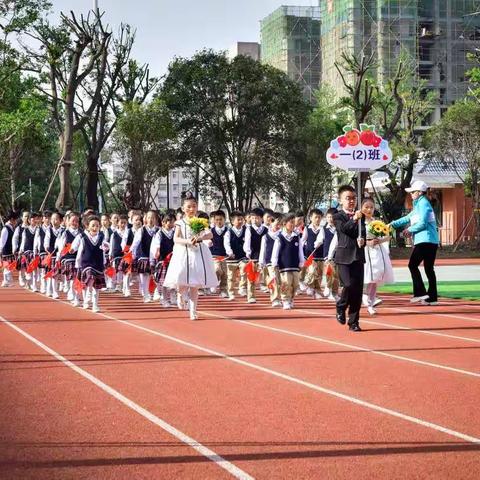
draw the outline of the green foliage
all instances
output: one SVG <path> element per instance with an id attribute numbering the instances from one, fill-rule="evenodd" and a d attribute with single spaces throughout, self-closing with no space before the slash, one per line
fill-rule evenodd
<path id="1" fill-rule="evenodd" d="M 250 208 L 256 194 L 269 189 L 272 185 L 272 171 L 280 166 L 298 126 L 304 124 L 309 108 L 302 98 L 300 87 L 279 70 L 244 56 L 239 56 L 230 62 L 225 55 L 206 50 L 189 59 L 177 58 L 171 64 L 160 94 L 171 114 L 178 140 L 177 158 L 184 167 L 199 168 L 201 181 L 198 187 L 202 194 L 207 195 L 220 192 L 224 204 L 228 210 Z"/>

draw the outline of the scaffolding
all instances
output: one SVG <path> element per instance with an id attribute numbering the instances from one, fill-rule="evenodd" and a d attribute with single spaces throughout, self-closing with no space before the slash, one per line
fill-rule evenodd
<path id="1" fill-rule="evenodd" d="M 315 91 L 319 88 L 321 73 L 320 22 L 320 11 L 319 7 L 281 6 L 261 22 L 261 56 L 262 62 L 269 64 L 283 71 L 301 86 L 304 96 L 307 100 L 313 103 L 315 99 Z"/>
<path id="2" fill-rule="evenodd" d="M 438 104 L 428 123 L 438 120 L 443 112 L 456 100 L 467 93 L 468 83 L 466 79 L 466 73 L 473 65 L 467 57 L 468 52 L 474 52 L 480 42 L 480 0 L 320 0 L 322 55 L 322 82 L 332 85 L 337 91 L 339 95 L 343 94 L 342 84 L 334 65 L 344 51 L 359 56 L 373 54 L 376 61 L 375 75 L 380 85 L 395 72 L 399 58 L 409 63 L 413 74 L 426 81 L 429 88 L 438 93 Z"/>

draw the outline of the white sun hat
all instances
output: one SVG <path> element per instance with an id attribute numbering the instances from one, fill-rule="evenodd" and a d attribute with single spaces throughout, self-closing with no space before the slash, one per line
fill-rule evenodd
<path id="1" fill-rule="evenodd" d="M 427 192 L 428 188 L 429 188 L 427 184 L 422 181 L 419 180 L 412 182 L 410 187 L 409 188 L 405 188 L 405 191 L 411 193 L 417 191 L 423 192 Z"/>

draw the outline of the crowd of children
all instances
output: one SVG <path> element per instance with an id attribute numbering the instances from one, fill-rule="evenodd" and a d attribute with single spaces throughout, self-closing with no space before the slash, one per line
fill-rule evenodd
<path id="1" fill-rule="evenodd" d="M 57 300 L 62 292 L 74 306 L 99 312 L 99 292 L 119 292 L 130 298 L 132 285 L 136 284 L 144 303 L 160 301 L 164 308 L 174 307 L 189 310 L 191 320 L 197 319 L 198 294 L 217 295 L 227 301 L 235 300 L 236 296 L 245 297 L 248 304 L 256 303 L 258 290 L 268 294 L 273 308 L 293 309 L 296 295 L 303 294 L 317 300 L 324 298 L 341 304 L 339 273 L 336 257 L 337 247 L 344 247 L 338 242 L 336 225 L 337 209 L 328 209 L 324 218 L 321 210 L 314 208 L 308 214 L 309 225 L 305 226 L 303 213 L 283 214 L 267 209 L 254 208 L 246 214 L 236 211 L 230 213 L 228 226 L 225 213 L 220 209 L 208 215 L 199 211 L 196 199 L 188 193 L 183 197 L 181 209 L 161 215 L 154 211 L 143 212 L 132 210 L 127 215 L 116 214 L 97 216 L 90 210 L 81 215 L 75 212 L 60 213 L 47 211 L 42 214 L 23 212 L 20 221 L 15 213 L 7 215 L 0 237 L 0 252 L 3 270 L 2 288 L 13 284 L 13 271 L 18 271 L 19 285 Z M 386 274 L 379 275 L 375 261 L 388 255 L 387 240 L 367 243 L 367 266 L 365 270 L 366 302 L 370 313 L 375 314 L 376 284 L 391 280 L 391 265 Z M 211 225 L 199 233 L 191 229 L 191 221 L 198 217 L 207 219 Z M 373 217 L 374 205 L 370 199 L 362 206 L 362 216 L 368 223 Z"/>

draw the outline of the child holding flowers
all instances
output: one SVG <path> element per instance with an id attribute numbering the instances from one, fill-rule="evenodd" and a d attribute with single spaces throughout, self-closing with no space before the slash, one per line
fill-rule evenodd
<path id="1" fill-rule="evenodd" d="M 197 312 L 198 292 L 199 288 L 214 288 L 218 286 L 218 282 L 211 253 L 204 241 L 212 239 L 212 233 L 208 224 L 208 220 L 196 217 L 198 210 L 197 199 L 188 191 L 183 198 L 182 204 L 183 218 L 175 222 L 174 247 L 169 267 L 163 284 L 164 288 L 178 288 L 178 307 L 186 310 L 188 304 L 191 320 L 197 320 Z"/>
<path id="2" fill-rule="evenodd" d="M 362 201 L 362 212 L 365 218 L 367 234 L 367 242 L 365 252 L 366 261 L 365 265 L 364 276 L 365 292 L 367 296 L 367 307 L 370 315 L 375 315 L 376 311 L 374 307 L 378 285 L 389 283 L 393 283 L 394 279 L 393 274 L 393 270 L 389 254 L 390 228 L 381 221 L 374 219 L 375 204 L 373 200 L 369 198 Z"/>

